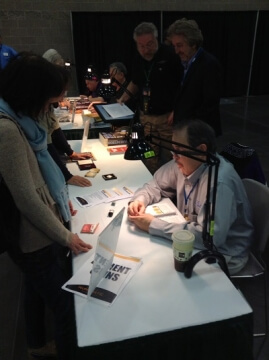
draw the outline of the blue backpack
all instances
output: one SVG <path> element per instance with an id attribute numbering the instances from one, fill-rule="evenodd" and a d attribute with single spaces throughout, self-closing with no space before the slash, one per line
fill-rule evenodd
<path id="1" fill-rule="evenodd" d="M 238 143 L 228 143 L 220 153 L 224 157 L 233 164 L 235 169 L 239 175 L 241 179 L 248 178 L 255 180 L 263 184 L 267 185 L 267 180 L 264 173 L 256 150 L 248 146 L 243 145 Z"/>

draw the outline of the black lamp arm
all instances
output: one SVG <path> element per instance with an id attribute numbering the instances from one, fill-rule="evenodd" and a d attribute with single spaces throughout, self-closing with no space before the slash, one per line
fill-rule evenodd
<path id="1" fill-rule="evenodd" d="M 120 86 L 120 87 L 130 98 L 134 99 L 137 97 L 134 94 L 129 91 L 127 87 L 126 87 L 122 84 L 114 77 L 112 75 L 111 80 L 112 84 L 113 82 Z"/>
<path id="2" fill-rule="evenodd" d="M 173 152 L 177 154 L 180 154 L 193 159 L 213 166 L 219 164 L 219 159 L 213 154 L 212 153 L 193 148 L 193 147 L 170 140 L 165 139 L 159 136 L 152 134 L 151 130 L 150 129 L 150 134 L 145 136 L 145 139 L 151 143 L 152 144 Z M 185 148 L 187 150 L 181 150 L 175 149 L 170 146 L 167 146 L 163 144 L 165 142 L 171 145 L 174 145 Z M 154 142 L 154 139 L 162 141 L 162 145 L 156 142 Z M 202 159 L 197 155 L 202 155 L 206 157 L 206 159 Z"/>

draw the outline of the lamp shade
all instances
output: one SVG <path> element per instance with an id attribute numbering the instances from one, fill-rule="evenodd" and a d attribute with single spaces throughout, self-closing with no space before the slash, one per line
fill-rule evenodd
<path id="1" fill-rule="evenodd" d="M 124 159 L 129 160 L 138 160 L 147 159 L 155 156 L 155 152 L 154 151 L 148 142 L 145 140 L 144 135 L 144 127 L 143 125 L 139 123 L 135 123 L 132 128 L 132 133 L 130 143 L 124 155 Z"/>
<path id="2" fill-rule="evenodd" d="M 103 97 L 104 100 L 108 102 L 114 97 L 116 92 L 116 88 L 111 84 L 111 80 L 110 75 L 108 71 L 105 71 L 102 76 L 101 79 L 102 86 L 100 88 L 98 92 L 98 96 Z"/>
<path id="3" fill-rule="evenodd" d="M 91 64 L 89 65 L 88 65 L 86 73 L 84 76 L 85 80 L 92 80 L 99 81 L 100 79 L 99 73 L 98 72 L 95 66 Z"/>
<path id="4" fill-rule="evenodd" d="M 155 153 L 149 144 L 144 140 L 140 140 L 140 141 L 135 142 L 130 145 L 129 146 L 125 152 L 124 159 L 129 160 L 138 160 L 147 159 L 155 156 Z"/>
<path id="5" fill-rule="evenodd" d="M 64 67 L 70 68 L 71 66 L 72 65 L 70 60 L 66 60 L 64 65 L 66 66 Z"/>

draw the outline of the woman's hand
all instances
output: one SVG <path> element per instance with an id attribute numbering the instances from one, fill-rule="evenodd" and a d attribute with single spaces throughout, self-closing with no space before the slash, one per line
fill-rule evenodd
<path id="1" fill-rule="evenodd" d="M 82 252 L 88 252 L 91 248 L 92 250 L 92 245 L 88 244 L 86 244 L 82 239 L 81 240 L 77 234 L 72 234 L 72 237 L 71 242 L 68 246 L 72 252 L 76 255 L 77 255 Z"/>
<path id="2" fill-rule="evenodd" d="M 77 210 L 75 210 L 71 201 L 70 199 L 69 201 L 69 207 L 71 215 L 71 216 L 75 216 L 77 212 Z"/>
<path id="3" fill-rule="evenodd" d="M 74 151 L 73 152 L 70 156 L 69 155 L 70 159 L 75 160 L 81 160 L 88 159 L 92 157 L 91 153 L 86 153 L 88 152 L 82 153 L 78 153 Z"/>
<path id="4" fill-rule="evenodd" d="M 75 175 L 71 177 L 67 182 L 68 185 L 73 185 L 83 187 L 88 187 L 92 185 L 92 184 L 89 180 L 84 177 L 78 176 L 79 175 Z"/>

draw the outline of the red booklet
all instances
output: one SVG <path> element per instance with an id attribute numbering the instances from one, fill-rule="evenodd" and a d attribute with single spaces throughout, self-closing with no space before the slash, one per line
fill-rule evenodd
<path id="1" fill-rule="evenodd" d="M 124 154 L 127 148 L 127 146 L 121 146 L 119 147 L 108 147 L 107 149 L 110 154 L 110 155 L 123 154 Z"/>

